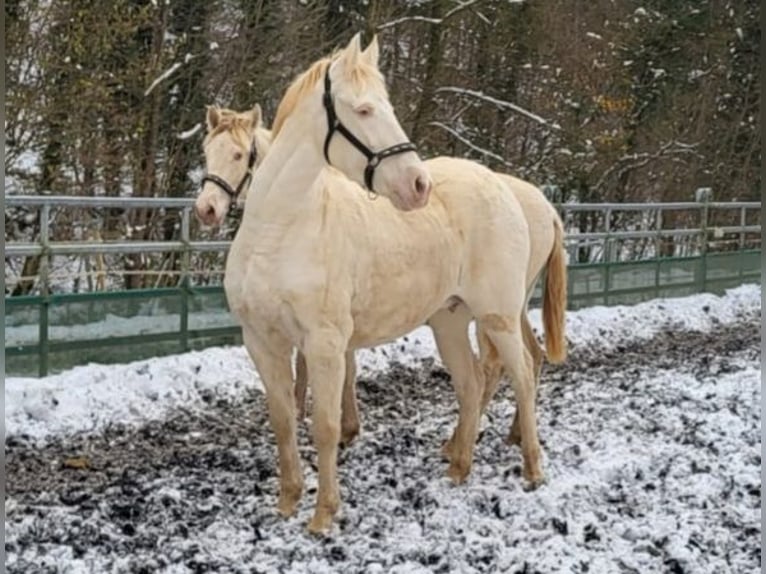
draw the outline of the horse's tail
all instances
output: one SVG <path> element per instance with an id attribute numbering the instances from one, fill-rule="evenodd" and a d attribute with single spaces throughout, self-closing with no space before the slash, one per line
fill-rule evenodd
<path id="1" fill-rule="evenodd" d="M 545 343 L 547 359 L 553 363 L 561 363 L 566 359 L 567 351 L 567 345 L 565 333 L 565 312 L 567 300 L 567 269 L 563 241 L 563 226 L 561 220 L 557 217 L 554 222 L 555 228 L 555 236 L 554 245 L 547 262 L 542 311 L 545 334 Z"/>

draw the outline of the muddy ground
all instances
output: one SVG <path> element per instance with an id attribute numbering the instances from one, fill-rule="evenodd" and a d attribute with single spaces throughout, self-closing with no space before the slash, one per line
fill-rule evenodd
<path id="1" fill-rule="evenodd" d="M 283 521 L 274 511 L 277 491 L 275 449 L 262 394 L 253 393 L 234 405 L 213 396 L 203 412 L 175 412 L 169 419 L 136 428 L 115 426 L 98 435 L 59 439 L 41 447 L 19 436 L 6 439 L 6 544 L 8 572 L 527 572 L 754 572 L 760 569 L 760 456 L 760 391 L 743 375 L 760 366 L 760 325 L 750 320 L 710 333 L 670 332 L 607 352 L 597 349 L 573 349 L 564 366 L 545 366 L 539 400 L 540 432 L 549 482 L 531 494 L 522 490 L 520 450 L 503 444 L 514 409 L 506 382 L 483 422 L 472 477 L 464 487 L 450 487 L 438 449 L 455 420 L 456 408 L 448 374 L 432 362 L 414 370 L 394 364 L 386 373 L 358 381 L 363 429 L 357 441 L 340 455 L 342 512 L 334 533 L 318 540 L 303 532 L 315 497 L 315 458 L 305 423 L 299 433 L 307 487 L 298 517 Z"/>

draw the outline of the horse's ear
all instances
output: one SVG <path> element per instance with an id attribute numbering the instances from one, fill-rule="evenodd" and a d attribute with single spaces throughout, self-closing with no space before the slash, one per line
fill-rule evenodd
<path id="1" fill-rule="evenodd" d="M 220 122 L 221 116 L 219 109 L 215 106 L 209 105 L 206 107 L 207 111 L 206 118 L 208 131 L 214 130 Z"/>
<path id="2" fill-rule="evenodd" d="M 262 118 L 262 111 L 260 106 L 257 102 L 250 111 L 249 113 L 252 126 L 253 131 L 254 130 L 261 126 Z"/>
<path id="3" fill-rule="evenodd" d="M 358 32 L 350 41 L 343 53 L 344 58 L 349 67 L 355 67 L 361 54 L 361 33 Z"/>
<path id="4" fill-rule="evenodd" d="M 369 64 L 373 66 L 377 67 L 379 58 L 379 44 L 376 34 L 368 46 L 364 51 L 362 55 Z"/>

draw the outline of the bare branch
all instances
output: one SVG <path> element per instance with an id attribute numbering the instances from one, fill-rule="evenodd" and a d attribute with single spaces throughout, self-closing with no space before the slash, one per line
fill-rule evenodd
<path id="1" fill-rule="evenodd" d="M 674 140 L 666 143 L 653 153 L 646 152 L 630 154 L 618 159 L 613 165 L 602 174 L 598 181 L 594 184 L 593 188 L 597 190 L 604 186 L 608 178 L 617 173 L 618 177 L 624 175 L 626 172 L 641 168 L 653 161 L 664 157 L 688 154 L 699 156 L 701 155 L 694 149 L 698 144 L 688 144 Z"/>
<path id="2" fill-rule="evenodd" d="M 477 3 L 480 0 L 467 0 L 462 2 L 457 6 L 446 13 L 442 20 L 446 20 L 463 10 Z"/>
<path id="3" fill-rule="evenodd" d="M 441 87 L 436 90 L 437 93 L 444 92 L 454 93 L 475 98 L 492 104 L 498 107 L 516 112 L 540 124 L 555 130 L 561 130 L 561 128 L 557 123 L 552 123 L 538 115 L 531 112 L 515 104 L 489 96 L 477 91 L 456 87 Z"/>
<path id="4" fill-rule="evenodd" d="M 438 24 L 442 23 L 443 19 L 436 18 L 432 18 L 421 16 L 407 16 L 385 23 L 378 25 L 376 29 L 379 31 L 382 30 L 393 27 L 405 22 L 422 22 L 434 24 Z"/>
<path id="5" fill-rule="evenodd" d="M 479 2 L 481 0 L 466 0 L 450 10 L 441 18 L 433 18 L 421 16 L 407 16 L 378 25 L 376 29 L 379 31 L 385 29 L 393 27 L 406 22 L 422 22 L 432 24 L 441 24 L 453 16 Z"/>
<path id="6" fill-rule="evenodd" d="M 471 149 L 500 162 L 504 165 L 511 168 L 515 167 L 501 156 L 483 148 L 471 142 L 452 128 L 438 121 L 432 121 L 427 125 L 438 127 L 444 130 Z"/>

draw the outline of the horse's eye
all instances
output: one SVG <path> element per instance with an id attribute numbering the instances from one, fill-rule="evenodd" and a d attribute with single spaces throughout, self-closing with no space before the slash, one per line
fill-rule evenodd
<path id="1" fill-rule="evenodd" d="M 367 117 L 371 115 L 373 111 L 373 110 L 372 106 L 368 105 L 361 105 L 355 109 L 355 112 L 362 117 Z"/>
<path id="2" fill-rule="evenodd" d="M 240 152 L 236 152 L 234 155 L 234 160 L 237 161 L 241 160 L 243 156 L 244 155 Z"/>

